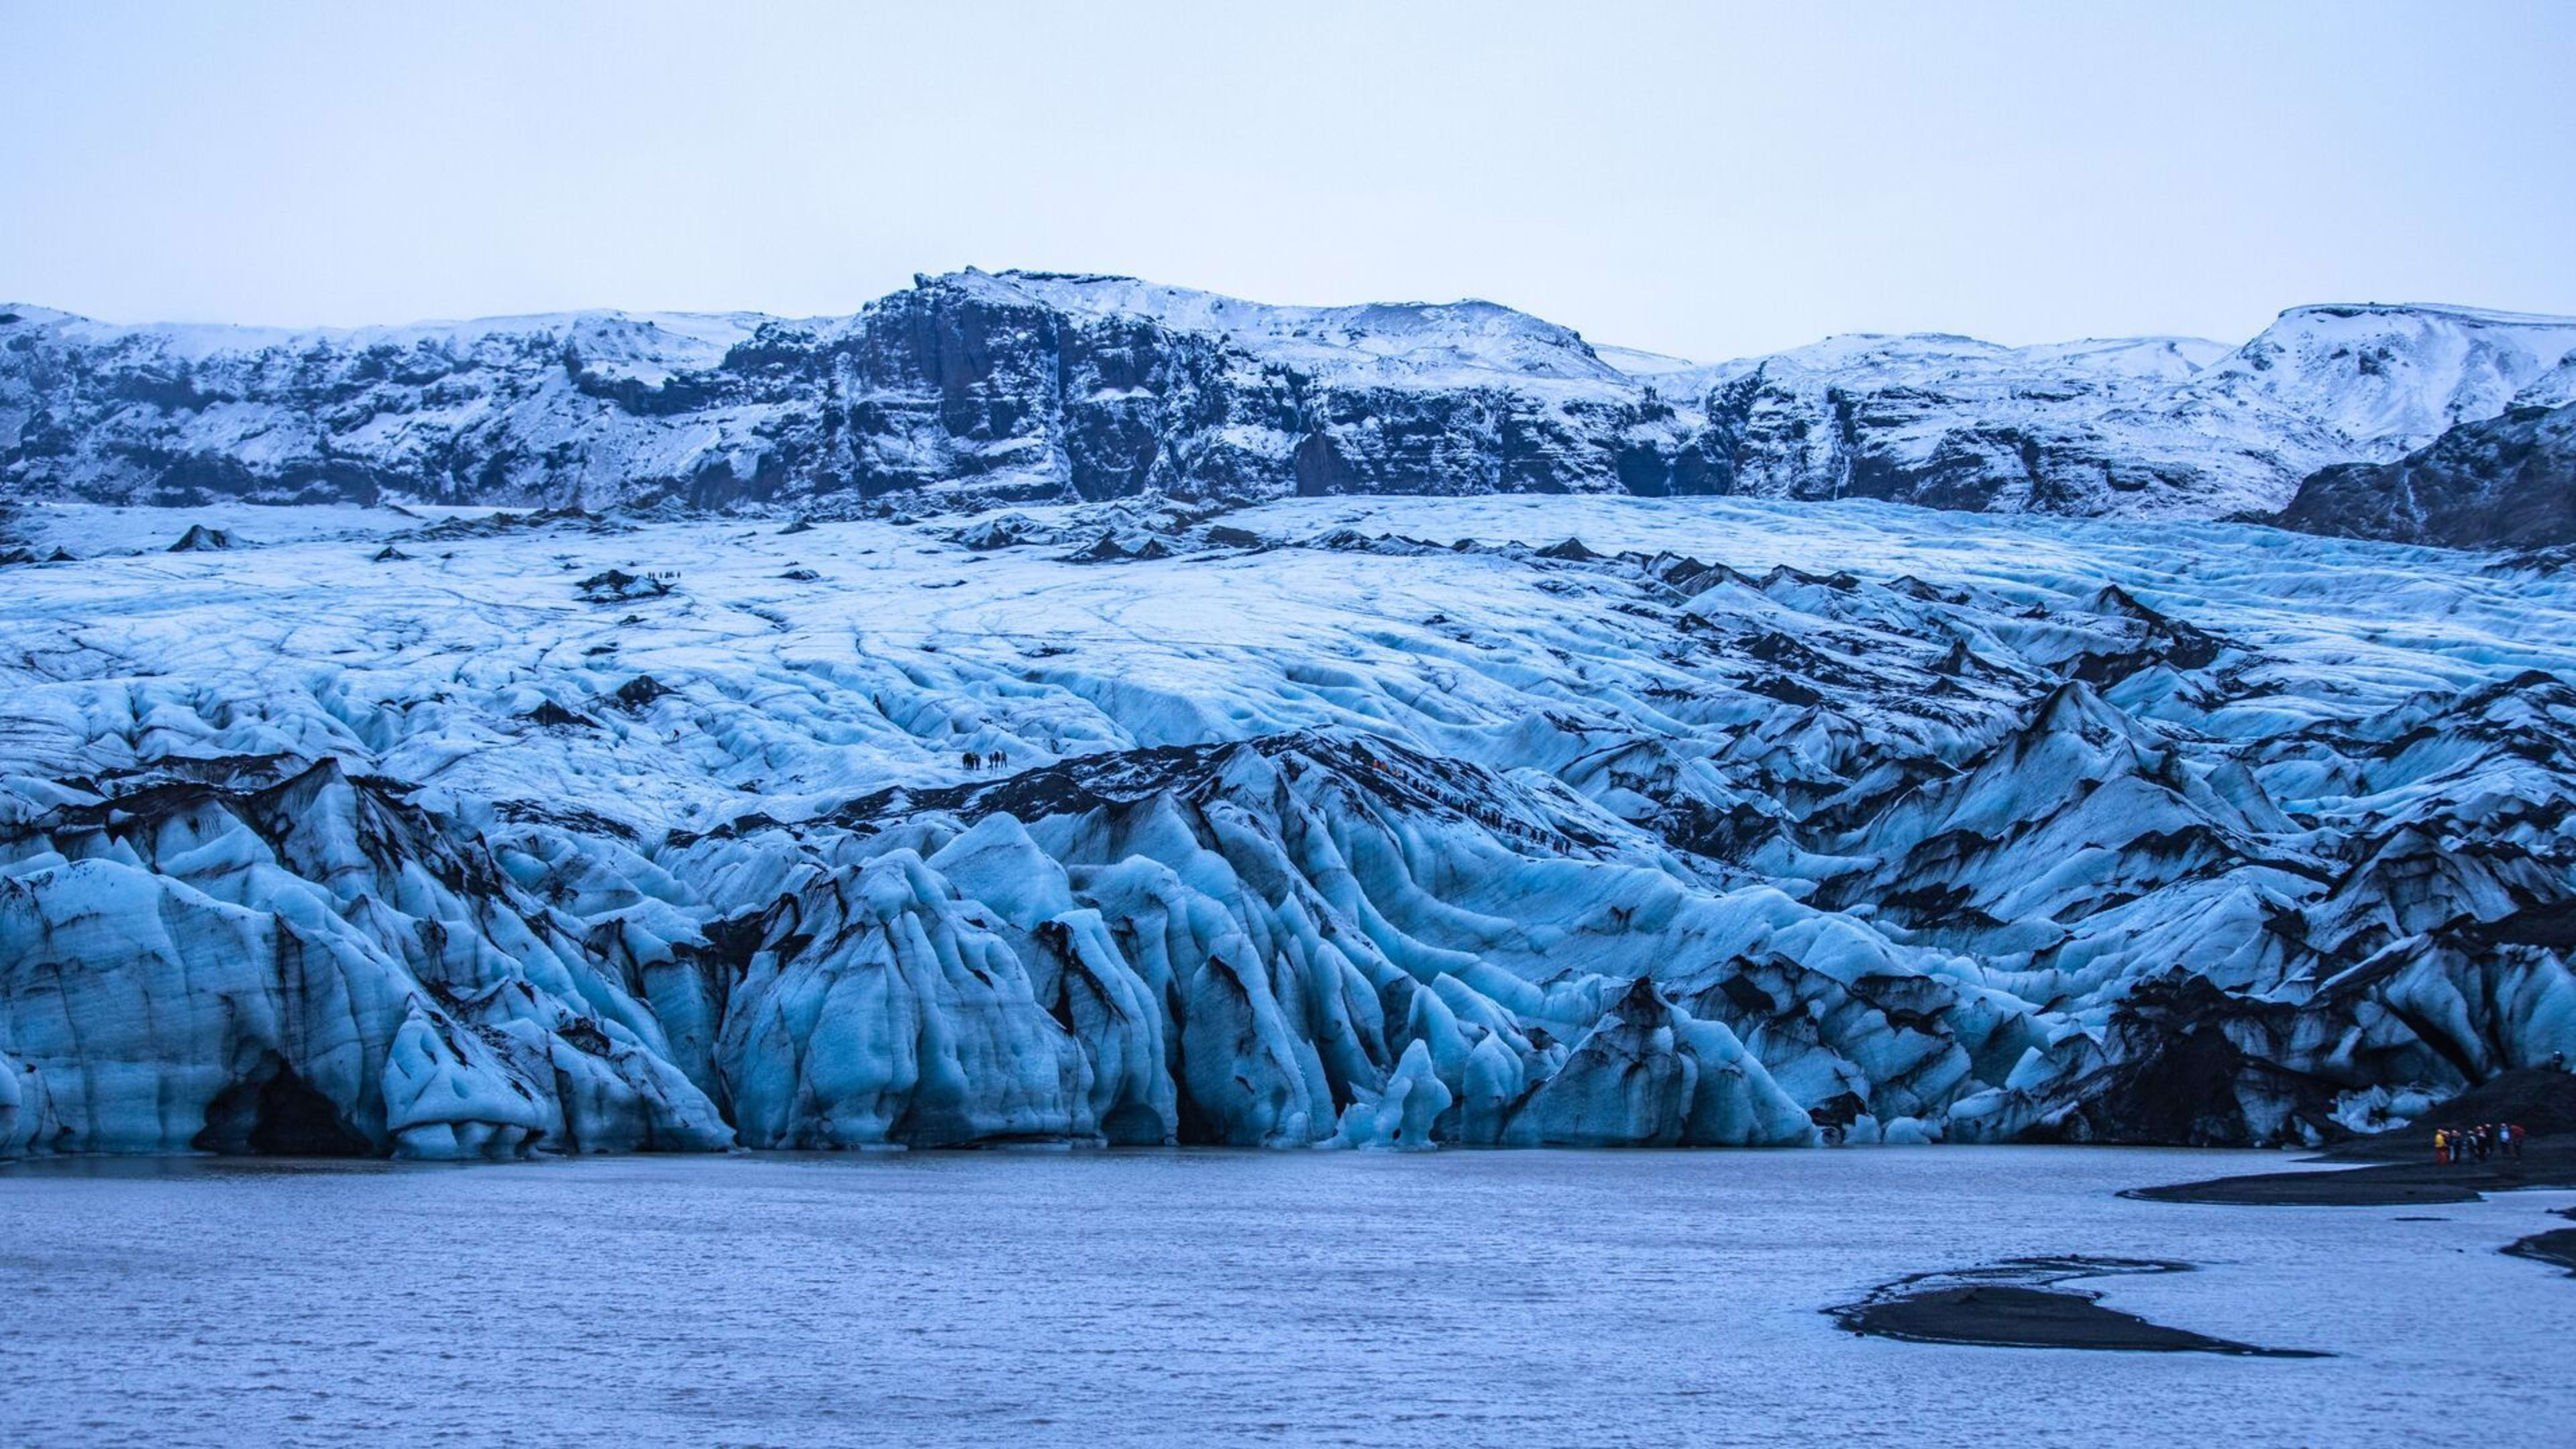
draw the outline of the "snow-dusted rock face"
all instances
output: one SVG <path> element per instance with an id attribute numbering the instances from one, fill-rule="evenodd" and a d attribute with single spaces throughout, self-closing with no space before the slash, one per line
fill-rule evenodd
<path id="1" fill-rule="evenodd" d="M 2342 464 L 2311 475 L 2276 521 L 2282 526 L 2306 532 L 2456 548 L 2546 548 L 2576 543 L 2576 405 L 2519 407 L 2500 416 L 2454 427 L 2427 447 L 2389 464 Z"/>
<path id="2" fill-rule="evenodd" d="M 2293 309 L 2240 349 L 2192 339 L 2137 339 L 2011 349 L 1953 337 L 1846 337 L 1708 372 L 1707 419 L 1733 465 L 1730 492 L 1797 497 L 1870 497 L 1973 510 L 2206 518 L 2279 506 L 2308 472 L 2334 462 L 2391 459 L 2457 423 L 2502 413 L 2522 390 L 2558 387 L 2552 371 L 2576 349 L 2576 320 L 2443 307 L 2324 306 Z"/>
<path id="3" fill-rule="evenodd" d="M 843 319 L 588 313 L 311 333 L 204 327 L 119 328 L 32 307 L 0 308 L 0 475 L 13 495 L 159 503 L 401 501 L 527 506 L 789 502 L 829 512 L 893 494 L 1009 502 L 1099 500 L 1147 492 L 1246 501 L 1304 495 L 1546 492 L 1885 499 L 1976 511 L 2200 517 L 2279 509 L 2305 475 L 2333 462 L 2384 461 L 2515 401 L 2564 401 L 2576 322 L 2430 306 L 2295 309 L 2244 347 L 2166 337 L 2009 348 L 1950 336 L 1843 336 L 1786 353 L 1704 368 L 1589 344 L 1570 330 L 1488 302 L 1283 308 L 1113 277 L 966 272 L 926 279 Z"/>
<path id="4" fill-rule="evenodd" d="M 445 1158 L 597 1150 L 934 1146 L 1030 1139 L 1264 1145 L 1762 1145 L 1939 1138 L 2252 1143 L 2302 1137 L 2575 1048 L 2576 580 L 2480 570 L 2459 556 L 2235 526 L 1978 519 L 1875 504 L 1560 498 L 1290 501 L 1228 512 L 1158 498 L 899 522 L 664 521 L 329 508 L 140 510 L 30 503 L 5 524 L 36 562 L 10 566 L 0 624 L 0 1150 L 358 1152 Z M 199 528 L 232 546 L 168 551 Z"/>

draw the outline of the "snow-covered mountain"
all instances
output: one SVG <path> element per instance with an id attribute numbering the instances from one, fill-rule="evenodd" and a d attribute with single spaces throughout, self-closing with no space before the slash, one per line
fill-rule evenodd
<path id="1" fill-rule="evenodd" d="M 2011 348 L 1947 336 L 1841 337 L 1779 355 L 1706 367 L 1590 344 L 1569 329 L 1490 303 L 1284 308 L 1114 277 L 967 272 L 927 278 L 846 318 L 585 314 L 305 333 L 200 327 L 116 327 L 30 307 L 0 308 L 0 476 L 11 496 L 170 503 L 401 500 L 523 506 L 788 502 L 828 512 L 896 492 L 1002 502 L 1098 500 L 1143 493 L 1248 501 L 1301 495 L 1530 492 L 1884 499 L 1966 510 L 2190 518 L 2279 509 L 2306 475 L 2332 463 L 2387 461 L 2516 401 L 2565 401 L 2576 321 L 2440 307 L 2314 307 L 2294 310 L 2243 347 L 2159 337 Z"/>
<path id="2" fill-rule="evenodd" d="M 1260 1144 L 1793 1144 L 1842 1137 L 2265 1142 L 2385 1120 L 2496 1072 L 2576 1049 L 2576 576 L 2483 570 L 2473 557 L 2224 525 L 1970 517 L 1860 503 L 1562 497 L 1286 500 L 1233 510 L 1161 497 L 952 517 L 795 522 L 441 509 L 19 507 L 4 523 L 23 553 L 0 613 L 0 1151 L 370 1151 L 443 1158 L 563 1150 L 932 1145 L 1048 1138 Z M 1612 386 L 1573 338 L 1489 317 L 1499 336 L 1370 311 L 1291 324 L 1362 373 L 1528 368 L 1519 397 Z M 709 348 L 744 376 L 818 355 L 772 323 L 733 343 L 664 323 L 575 325 L 625 339 L 639 397 L 689 386 Z M 2105 389 L 2162 371 L 2191 384 L 2230 364 L 2149 343 L 2084 355 Z M 836 327 L 854 376 L 883 319 Z M 458 355 L 513 358 L 520 343 L 476 332 Z"/>
<path id="3" fill-rule="evenodd" d="M 2576 321 L 2444 307 L 2310 307 L 2291 310 L 2255 339 L 2232 351 L 2204 340 L 2153 338 L 2013 348 L 1947 337 L 1849 337 L 1709 371 L 1708 418 L 1730 440 L 1731 492 L 1788 497 L 1868 496 L 1949 508 L 2102 516 L 2213 517 L 2278 508 L 2309 472 L 2336 462 L 2389 460 L 2463 420 L 2493 416 L 2514 403 L 2518 389 L 2541 387 L 2576 346 Z"/>

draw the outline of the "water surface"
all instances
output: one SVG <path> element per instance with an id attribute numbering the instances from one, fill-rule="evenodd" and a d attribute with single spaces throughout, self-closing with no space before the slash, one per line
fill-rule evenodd
<path id="1" fill-rule="evenodd" d="M 1372 1154 L 1121 1152 L 623 1158 L 464 1168 L 201 1159 L 30 1164 L 0 1171 L 0 1329 L 10 1362 L 0 1412 L 7 1442 L 263 1445 L 605 1441 L 651 1444 L 1754 1444 L 2567 1444 L 2576 1281 L 2495 1251 L 2576 1195 L 2540 1192 L 2433 1210 L 2251 1208 L 2130 1202 L 2117 1188 L 2282 1165 L 2278 1155 L 2046 1147 L 1805 1152 Z M 2223 1338 L 2333 1353 L 2310 1361 L 1954 1347 L 1851 1337 L 1818 1311 L 1909 1272 L 2057 1252 L 2186 1259 L 2203 1271 L 2096 1283 L 2112 1306 Z"/>

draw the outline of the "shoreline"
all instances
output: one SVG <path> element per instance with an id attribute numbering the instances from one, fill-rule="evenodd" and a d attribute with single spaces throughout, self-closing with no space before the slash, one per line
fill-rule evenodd
<path id="1" fill-rule="evenodd" d="M 2255 1173 L 2124 1190 L 2121 1196 L 2150 1201 L 2269 1206 L 2413 1206 L 2480 1201 L 2486 1193 L 2527 1189 L 2576 1189 L 2576 1077 L 2559 1070 L 2526 1068 L 2504 1073 L 2445 1102 L 2405 1127 L 2332 1144 L 2302 1160 L 2313 1163 L 2341 1161 L 2362 1164 L 2338 1170 Z M 2529 1131 L 2519 1156 L 2493 1156 L 2479 1163 L 2449 1164 L 2434 1161 L 2434 1131 L 2503 1122 L 2519 1123 Z"/>
<path id="2" fill-rule="evenodd" d="M 2551 1264 L 2567 1269 L 2567 1276 L 2576 1277 L 2576 1227 L 2547 1230 L 2519 1239 L 2500 1250 L 2506 1254 Z M 2576 1208 L 2562 1208 L 2555 1215 L 2576 1221 Z"/>
<path id="3" fill-rule="evenodd" d="M 2429 1161 L 2389 1162 L 2337 1169 L 2248 1174 L 2123 1190 L 2121 1196 L 2139 1200 L 2225 1205 L 2387 1207 L 2466 1203 L 2482 1200 L 2487 1193 L 2531 1189 L 2576 1189 L 2576 1137 L 2562 1135 L 2527 1140 L 2523 1156 L 2465 1165 L 2447 1165 Z M 2332 1160 L 2314 1155 L 2307 1162 Z"/>

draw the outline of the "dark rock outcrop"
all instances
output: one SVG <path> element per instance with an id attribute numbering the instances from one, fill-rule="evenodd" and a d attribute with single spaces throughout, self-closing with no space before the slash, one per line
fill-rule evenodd
<path id="1" fill-rule="evenodd" d="M 2516 408 L 2500 416 L 2455 427 L 2428 446 L 2392 463 L 2335 465 L 2310 475 L 2276 521 L 2283 527 L 2310 533 L 2464 549 L 2539 548 L 2576 542 L 2576 404 L 2554 408 Z"/>

